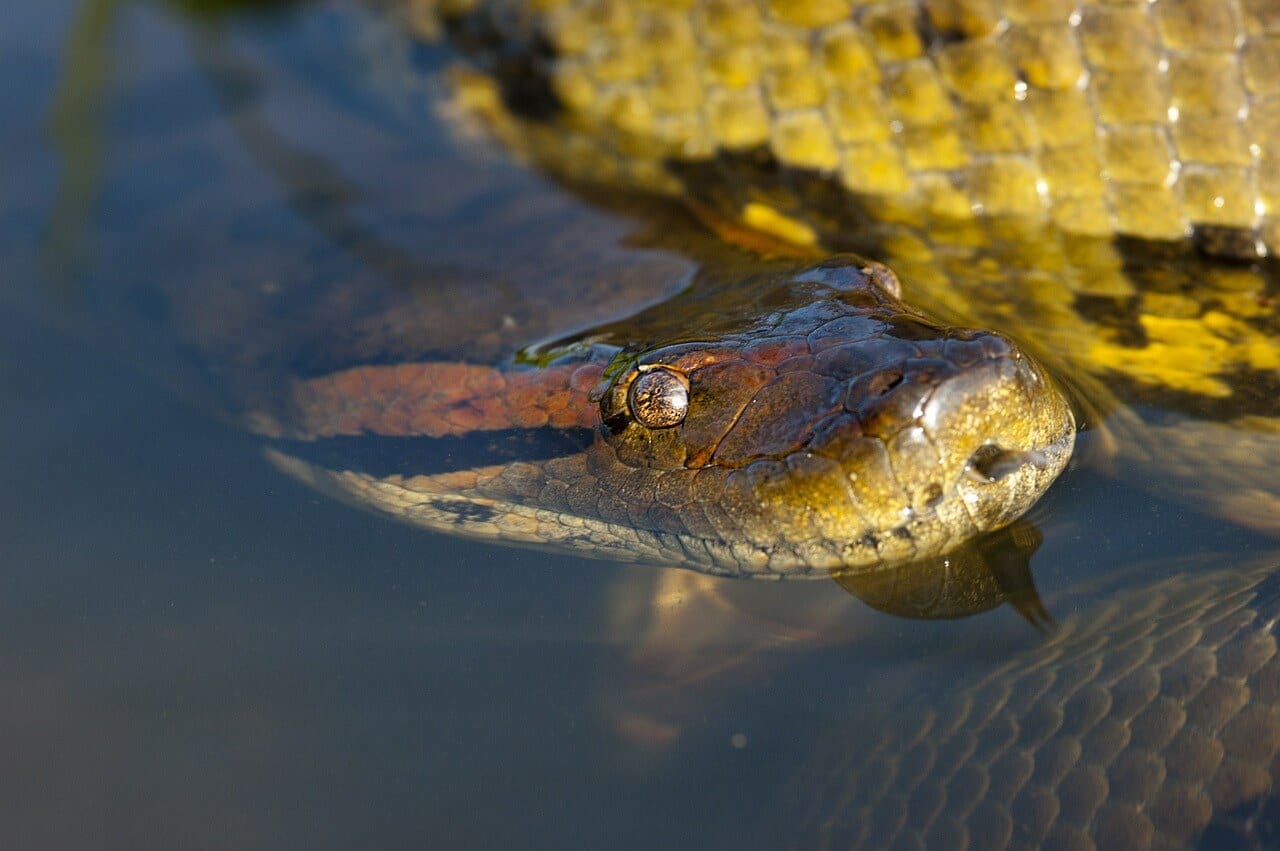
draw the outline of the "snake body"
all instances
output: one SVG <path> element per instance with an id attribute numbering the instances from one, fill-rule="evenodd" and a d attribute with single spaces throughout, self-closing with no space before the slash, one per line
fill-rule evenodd
<path id="1" fill-rule="evenodd" d="M 801 773 L 786 784 L 785 833 L 769 843 L 775 847 L 834 848 L 1271 848 L 1280 843 L 1280 798 L 1280 656 L 1277 652 L 1276 624 L 1280 611 L 1275 560 L 1239 563 L 1229 570 L 1197 571 L 1194 563 L 1180 563 L 1176 575 L 1149 583 L 1139 591 L 1108 595 L 1085 612 L 1067 620 L 1053 638 L 967 681 L 938 671 L 932 699 L 901 709 L 890 720 L 836 725 L 818 738 Z"/>

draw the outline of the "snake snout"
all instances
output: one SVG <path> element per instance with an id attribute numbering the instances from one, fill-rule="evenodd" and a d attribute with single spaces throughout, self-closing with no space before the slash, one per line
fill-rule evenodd
<path id="1" fill-rule="evenodd" d="M 933 476 L 949 483 L 977 527 L 983 531 L 1003 526 L 1027 510 L 1065 467 L 1074 444 L 1075 422 L 1070 406 L 1039 364 L 1006 337 L 992 333 L 983 333 L 963 343 L 967 358 L 933 388 L 915 421 L 923 439 L 937 452 L 938 464 Z"/>

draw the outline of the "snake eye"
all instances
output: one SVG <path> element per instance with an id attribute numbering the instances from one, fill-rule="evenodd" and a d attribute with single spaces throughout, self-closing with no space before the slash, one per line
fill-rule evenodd
<path id="1" fill-rule="evenodd" d="M 687 414 L 689 401 L 689 389 L 687 380 L 683 375 L 664 368 L 656 368 L 641 372 L 631 384 L 627 396 L 627 405 L 634 419 L 647 428 L 656 429 L 673 427 L 683 422 Z"/>

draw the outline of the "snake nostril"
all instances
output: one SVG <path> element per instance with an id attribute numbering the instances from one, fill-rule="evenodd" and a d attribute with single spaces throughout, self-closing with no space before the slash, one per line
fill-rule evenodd
<path id="1" fill-rule="evenodd" d="M 1027 465 L 1042 467 L 1048 462 L 1044 453 L 1034 450 L 1029 451 L 1007 450 L 996 444 L 985 444 L 977 449 L 969 458 L 964 471 L 965 476 L 974 481 L 985 484 L 998 482 Z"/>

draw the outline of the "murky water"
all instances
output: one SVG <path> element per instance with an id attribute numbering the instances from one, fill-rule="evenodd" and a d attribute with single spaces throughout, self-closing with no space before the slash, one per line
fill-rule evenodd
<path id="1" fill-rule="evenodd" d="M 936 678 L 940 691 L 1041 640 L 1008 606 L 965 621 L 907 622 L 858 606 L 827 582 L 744 587 L 646 567 L 624 567 L 473 544 L 412 529 L 322 498 L 264 463 L 256 440 L 231 422 L 223 393 L 246 362 L 271 364 L 271 341 L 241 342 L 263 317 L 244 291 L 384 272 L 401 262 L 459 280 L 480 272 L 519 277 L 520 239 L 494 254 L 471 221 L 431 219 L 433 192 L 476 214 L 545 185 L 488 154 L 452 162 L 437 122 L 405 118 L 406 98 L 386 98 L 355 13 L 319 6 L 197 23 L 157 4 L 14 4 L 0 33 L 0 145 L 6 153 L 0 184 L 0 410 L 0 681 L 4 745 L 0 750 L 0 843 L 8 847 L 744 847 L 760 824 L 785 835 L 787 812 L 771 810 L 820 728 L 891 718 L 902 694 Z M 1036 512 L 1046 539 L 1032 566 L 1053 616 L 1070 615 L 1072 588 L 1138 562 L 1159 576 L 1172 555 L 1198 554 L 1220 566 L 1269 544 L 1084 468 L 1071 471 Z M 607 236 L 627 230 L 611 217 L 564 199 Z M 340 168 L 348 183 L 324 187 L 306 153 Z M 54 96 L 94 81 L 57 124 Z M 508 196 L 477 192 L 499 171 Z M 670 605 L 652 615 L 655 587 Z"/>

